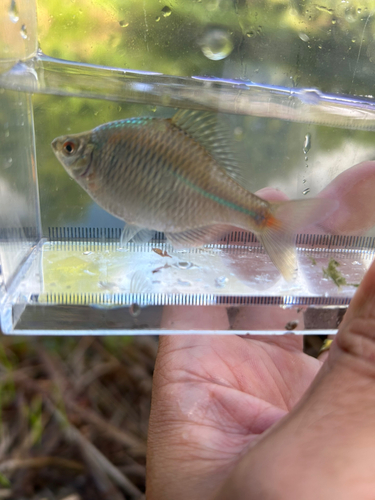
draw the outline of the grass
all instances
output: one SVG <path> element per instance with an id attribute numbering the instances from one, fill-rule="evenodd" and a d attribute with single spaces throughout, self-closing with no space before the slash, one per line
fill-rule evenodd
<path id="1" fill-rule="evenodd" d="M 39 339 L 2 336 L 0 348 L 0 407 L 1 411 L 0 444 L 0 498 L 44 500 L 93 500 L 107 498 L 117 500 L 142 498 L 145 487 L 145 453 L 153 369 L 158 341 L 153 337 L 124 338 L 120 339 L 93 338 Z"/>

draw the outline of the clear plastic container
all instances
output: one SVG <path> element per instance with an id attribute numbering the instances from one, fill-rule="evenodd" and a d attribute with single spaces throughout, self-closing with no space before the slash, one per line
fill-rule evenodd
<path id="1" fill-rule="evenodd" d="M 236 150 L 246 165 L 246 186 L 252 193 L 265 187 L 276 188 L 292 199 L 315 197 L 341 174 L 362 161 L 374 159 L 375 102 L 372 97 L 375 48 L 371 35 L 374 21 L 372 3 L 333 2 L 313 3 L 206 0 L 161 2 L 157 0 L 89 2 L 83 0 L 61 4 L 7 0 L 0 3 L 0 297 L 1 326 L 4 333 L 64 334 L 225 333 L 334 333 L 343 313 L 373 258 L 373 229 L 366 222 L 348 230 L 311 227 L 297 237 L 298 274 L 294 280 L 284 281 L 253 234 L 235 230 L 216 243 L 197 248 L 176 251 L 159 232 L 147 244 L 119 243 L 124 223 L 98 206 L 67 174 L 54 155 L 50 143 L 57 136 L 89 130 L 105 122 L 137 116 L 169 118 L 180 108 L 211 111 L 229 126 Z"/>

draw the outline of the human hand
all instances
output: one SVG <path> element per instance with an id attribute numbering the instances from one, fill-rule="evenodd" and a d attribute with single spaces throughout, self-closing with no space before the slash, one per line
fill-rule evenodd
<path id="1" fill-rule="evenodd" d="M 302 353 L 302 338 L 296 336 L 243 338 L 234 336 L 174 336 L 161 338 L 155 373 L 148 450 L 147 498 L 151 500 L 188 499 L 233 500 L 237 498 L 314 499 L 373 498 L 375 446 L 372 427 L 373 417 L 374 377 L 375 341 L 375 268 L 373 264 L 355 295 L 327 361 L 320 370 L 322 362 Z M 215 317 L 192 317 L 192 329 L 204 322 L 212 327 L 225 321 L 224 310 L 219 308 Z M 342 189 L 342 203 L 356 200 Z M 373 163 L 366 173 L 375 171 Z M 181 313 L 192 314 L 184 308 Z M 347 223 L 352 215 L 349 209 Z"/>
<path id="2" fill-rule="evenodd" d="M 147 500 L 189 499 L 232 500 L 239 499 L 316 500 L 373 499 L 375 486 L 375 435 L 373 431 L 375 388 L 375 264 L 373 264 L 356 292 L 326 361 L 321 368 L 321 362 L 302 353 L 300 337 L 286 336 L 282 337 L 244 338 L 233 336 L 166 336 L 161 339 L 155 372 L 147 458 Z"/>
<path id="3" fill-rule="evenodd" d="M 213 498 L 235 467 L 243 453 L 260 438 L 266 430 L 290 412 L 308 387 L 320 368 L 320 361 L 302 353 L 302 337 L 292 336 L 245 339 L 237 336 L 185 336 L 165 336 L 161 338 L 154 376 L 153 396 L 148 445 L 147 496 L 149 500 L 170 499 L 189 500 Z"/>

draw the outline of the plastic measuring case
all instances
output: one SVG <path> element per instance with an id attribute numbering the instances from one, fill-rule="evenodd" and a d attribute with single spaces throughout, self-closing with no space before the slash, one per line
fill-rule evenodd
<path id="1" fill-rule="evenodd" d="M 0 313 L 2 332 L 12 334 L 59 334 L 236 333 L 334 333 L 356 289 L 374 256 L 373 229 L 361 227 L 337 234 L 318 227 L 296 236 L 297 278 L 287 283 L 280 275 L 254 235 L 236 229 L 217 242 L 197 248 L 176 251 L 159 232 L 148 242 L 120 244 L 123 223 L 97 206 L 81 188 L 70 179 L 54 155 L 49 143 L 57 136 L 86 131 L 106 122 L 132 116 L 170 117 L 180 108 L 211 111 L 227 122 L 239 152 L 246 159 L 248 188 L 253 192 L 265 187 L 278 189 L 291 199 L 314 197 L 342 173 L 357 163 L 374 159 L 375 102 L 372 97 L 374 44 L 367 36 L 374 22 L 371 2 L 355 7 L 346 2 L 299 3 L 285 1 L 279 10 L 272 2 L 255 3 L 212 0 L 192 2 L 188 10 L 183 0 L 161 4 L 158 0 L 137 1 L 79 2 L 51 8 L 46 1 L 8 0 L 0 2 Z"/>

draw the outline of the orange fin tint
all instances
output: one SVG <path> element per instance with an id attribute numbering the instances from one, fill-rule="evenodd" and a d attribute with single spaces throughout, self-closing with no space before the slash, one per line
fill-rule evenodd
<path id="1" fill-rule="evenodd" d="M 257 235 L 274 264 L 286 280 L 292 280 L 296 273 L 297 267 L 297 263 L 295 251 L 295 234 L 304 227 L 323 220 L 337 208 L 337 203 L 335 200 L 317 199 L 288 201 L 280 203 L 271 203 L 271 214 L 266 223 L 265 229 Z"/>

